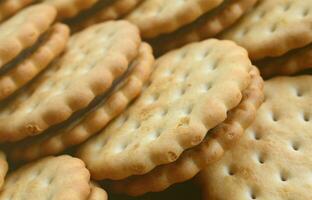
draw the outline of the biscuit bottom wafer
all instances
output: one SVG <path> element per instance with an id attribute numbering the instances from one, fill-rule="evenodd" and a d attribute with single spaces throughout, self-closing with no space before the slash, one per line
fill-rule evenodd
<path id="1" fill-rule="evenodd" d="M 264 85 L 265 97 L 265 101 L 261 106 L 257 112 L 256 119 L 236 145 L 229 151 L 227 151 L 221 160 L 208 166 L 199 176 L 199 181 L 202 187 L 203 199 L 210 200 L 248 200 L 252 199 L 279 200 L 307 200 L 312 198 L 311 188 L 312 189 L 311 169 L 312 163 L 312 111 L 311 107 L 312 97 L 312 76 L 299 76 L 295 77 L 279 77 L 266 81 Z"/>
<path id="2" fill-rule="evenodd" d="M 252 66 L 245 50 L 232 42 L 213 39 L 191 44 L 163 56 L 155 62 L 155 69 L 151 76 L 149 83 L 138 99 L 102 131 L 79 148 L 77 155 L 84 160 L 91 172 L 93 178 L 98 180 L 107 179 L 119 180 L 132 175 L 146 174 L 158 165 L 170 163 L 176 160 L 184 150 L 198 145 L 204 138 L 209 130 L 222 122 L 227 116 L 227 112 L 238 105 L 242 97 L 242 91 L 246 89 L 251 79 L 249 72 Z"/>
<path id="3" fill-rule="evenodd" d="M 11 159 L 16 162 L 19 161 L 27 161 L 48 155 L 55 155 L 60 153 L 65 150 L 65 149 L 82 143 L 102 129 L 115 117 L 123 111 L 133 99 L 139 95 L 143 86 L 148 79 L 152 71 L 154 60 L 151 47 L 146 43 L 142 43 L 137 57 L 131 62 L 128 73 L 123 76 L 121 81 L 115 85 L 112 92 L 101 95 L 104 96 L 97 105 L 69 122 L 65 122 L 65 124 L 57 129 L 48 130 L 47 132 L 37 136 L 28 138 L 16 144 L 10 151 Z"/>
<path id="4" fill-rule="evenodd" d="M 194 176 L 202 169 L 206 166 L 218 160 L 223 156 L 224 152 L 236 143 L 246 129 L 254 119 L 257 110 L 263 100 L 263 81 L 260 76 L 258 71 L 255 66 L 250 72 L 252 80 L 248 88 L 243 91 L 243 98 L 239 105 L 230 111 L 226 120 L 208 132 L 206 137 L 201 144 L 182 153 L 178 160 L 170 164 L 159 166 L 150 172 L 144 175 L 134 176 L 124 180 L 111 182 L 113 190 L 131 195 L 141 195 L 148 192 L 154 192 L 163 190 L 175 183 L 185 181 L 192 178 Z"/>
<path id="5" fill-rule="evenodd" d="M 307 69 L 311 69 L 312 67 L 312 45 L 308 45 L 308 46 L 300 49 L 296 49 L 280 57 L 264 59 L 262 62 L 261 60 L 255 64 L 258 66 L 262 76 L 265 78 L 268 78 L 279 75 L 292 75 L 305 70 Z"/>

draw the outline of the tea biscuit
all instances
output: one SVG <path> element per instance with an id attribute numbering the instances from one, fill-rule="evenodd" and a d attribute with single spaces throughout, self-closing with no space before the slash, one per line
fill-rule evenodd
<path id="1" fill-rule="evenodd" d="M 5 154 L 1 151 L 0 152 L 0 189 L 1 189 L 4 183 L 4 180 L 8 170 L 8 163 L 7 163 Z"/>
<path id="2" fill-rule="evenodd" d="M 74 32 L 81 30 L 85 28 L 94 24 L 109 20 L 115 20 L 120 18 L 128 13 L 136 7 L 143 0 L 115 0 L 110 3 L 112 4 L 107 5 L 102 8 L 99 8 L 95 5 L 94 7 L 96 8 L 87 10 L 86 16 L 81 16 L 81 19 L 77 19 L 77 21 L 75 21 L 71 27 Z"/>
<path id="3" fill-rule="evenodd" d="M 293 49 L 305 46 L 312 42 L 312 34 L 311 30 L 312 20 L 312 15 L 310 11 L 312 10 L 312 4 L 310 0 L 261 0 L 257 5 L 240 20 L 237 24 L 221 35 L 221 38 L 233 40 L 240 45 L 247 49 L 252 60 L 258 60 L 265 57 L 277 57 Z"/>
<path id="4" fill-rule="evenodd" d="M 22 139 L 28 136 L 36 135 L 41 133 L 49 127 L 64 121 L 70 117 L 74 112 L 86 107 L 94 98 L 108 90 L 111 86 L 113 81 L 124 73 L 127 69 L 129 64 L 136 56 L 141 42 L 138 30 L 135 26 L 125 21 L 111 21 L 106 23 L 95 25 L 71 37 L 63 56 L 57 60 L 34 82 L 27 88 L 25 88 L 15 97 L 1 107 L 0 114 L 0 141 L 14 141 Z"/>
<path id="5" fill-rule="evenodd" d="M 150 84 L 133 104 L 100 133 L 88 141 L 79 149 L 78 156 L 85 161 L 94 179 L 122 179 L 132 175 L 145 174 L 157 166 L 175 161 L 184 150 L 197 145 L 203 140 L 208 130 L 220 123 L 226 118 L 227 111 L 238 105 L 241 99 L 243 90 L 249 85 L 250 77 L 248 73 L 252 66 L 244 49 L 229 41 L 221 41 L 212 39 L 198 43 L 194 43 L 167 54 L 157 60 L 155 64 L 155 70 L 150 79 Z M 224 94 L 224 90 L 229 91 Z"/>
<path id="6" fill-rule="evenodd" d="M 194 176 L 207 165 L 220 159 L 226 150 L 230 148 L 240 138 L 244 131 L 253 121 L 257 110 L 263 100 L 263 81 L 259 74 L 259 73 L 255 66 L 254 69 L 250 72 L 252 79 L 251 84 L 243 92 L 243 98 L 239 105 L 230 111 L 225 121 L 209 131 L 206 137 L 201 144 L 182 153 L 178 160 L 170 164 L 158 166 L 150 172 L 144 175 L 134 176 L 128 178 L 120 181 L 116 181 L 112 182 L 112 188 L 117 192 L 127 193 L 129 195 L 135 196 L 150 192 L 162 191 L 171 185 L 178 182 L 182 182 L 192 178 Z"/>
<path id="7" fill-rule="evenodd" d="M 88 198 L 88 200 L 107 200 L 108 198 L 106 191 L 93 182 L 91 182 L 90 186 L 91 190 L 90 194 Z"/>
<path id="8" fill-rule="evenodd" d="M 2 2 L 0 4 L 0 21 L 2 21 L 13 15 L 20 10 L 26 6 L 33 2 L 33 0 L 2 0 Z"/>
<path id="9" fill-rule="evenodd" d="M 21 54 L 15 59 L 8 63 L 3 67 L 7 72 L 0 73 L 0 101 L 7 97 L 23 86 L 30 81 L 39 73 L 51 63 L 64 49 L 69 36 L 69 28 L 65 25 L 59 23 L 50 28 L 50 30 L 45 34 L 43 38 L 39 39 L 33 48 L 29 48 L 31 49 L 22 56 Z"/>
<path id="10" fill-rule="evenodd" d="M 311 132 L 312 128 L 311 118 L 312 114 L 311 106 L 312 98 L 312 76 L 298 76 L 296 77 L 283 77 L 275 78 L 265 82 L 264 88 L 265 94 L 265 101 L 257 112 L 256 119 L 236 145 L 229 151 L 227 151 L 221 160 L 209 166 L 200 174 L 199 178 L 202 183 L 202 187 L 204 199 L 215 200 L 237 200 L 266 199 L 283 200 L 287 199 L 306 200 L 312 198 L 312 180 L 310 175 L 312 163 L 312 136 Z"/>
<path id="11" fill-rule="evenodd" d="M 73 17 L 83 10 L 87 9 L 94 5 L 98 0 L 41 0 L 43 3 L 54 6 L 57 10 L 58 12 L 58 16 L 57 14 L 58 19 L 64 19 L 68 18 Z"/>
<path id="12" fill-rule="evenodd" d="M 188 43 L 200 41 L 205 39 L 210 38 L 215 36 L 233 24 L 244 14 L 253 7 L 258 0 L 226 0 L 218 7 L 212 11 L 205 14 L 198 19 L 194 22 L 170 34 L 164 35 L 152 41 L 153 46 L 157 54 L 160 55 L 168 51 L 182 46 Z"/>
<path id="13" fill-rule="evenodd" d="M 150 1 L 145 1 L 141 4 L 125 18 L 138 26 L 141 32 L 142 37 L 147 38 L 152 38 L 157 36 L 161 34 L 168 33 L 172 32 L 183 26 L 192 22 L 205 13 L 211 10 L 221 4 L 223 0 L 170 0 L 172 1 L 164 0 L 148 0 Z"/>
<path id="14" fill-rule="evenodd" d="M 14 200 L 28 199 L 35 200 L 61 199 L 84 200 L 88 198 L 90 191 L 90 187 L 89 183 L 90 179 L 90 175 L 84 164 L 81 160 L 65 155 L 57 157 L 47 157 L 41 160 L 26 165 L 8 175 L 6 179 L 0 195 L 0 200 L 5 200 L 9 199 Z"/>
<path id="15" fill-rule="evenodd" d="M 92 109 L 78 118 L 66 124 L 65 128 L 57 130 L 52 130 L 47 133 L 42 134 L 36 137 L 32 137 L 15 145 L 10 151 L 12 160 L 17 161 L 27 161 L 48 155 L 52 155 L 59 154 L 67 148 L 82 143 L 102 129 L 114 118 L 120 114 L 128 105 L 133 99 L 139 95 L 145 82 L 146 82 L 150 75 L 154 61 L 151 48 L 147 43 L 142 43 L 138 57 L 133 62 L 131 67 L 130 65 L 131 70 L 122 81 L 115 86 L 115 90 L 110 94 L 105 94 L 105 97 Z"/>
<path id="16" fill-rule="evenodd" d="M 292 75 L 304 70 L 312 68 L 312 45 L 309 45 L 303 48 L 294 50 L 280 57 L 272 58 L 261 60 L 256 64 L 259 68 L 261 72 L 261 75 L 266 78 L 272 77 L 278 75 Z"/>
<path id="17" fill-rule="evenodd" d="M 36 6 L 31 6 L 23 10 L 0 25 L 0 71 L 4 64 L 10 61 L 14 58 L 25 49 L 29 47 L 35 43 L 42 33 L 46 31 L 54 20 L 56 13 L 55 9 L 53 7 L 46 5 L 34 5 Z"/>

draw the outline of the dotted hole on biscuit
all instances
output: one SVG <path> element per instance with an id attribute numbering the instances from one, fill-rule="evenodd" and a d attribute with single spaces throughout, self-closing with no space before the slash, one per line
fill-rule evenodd
<path id="1" fill-rule="evenodd" d="M 203 84 L 203 90 L 204 92 L 208 92 L 212 87 L 212 83 L 208 82 L 208 83 Z"/>
<path id="2" fill-rule="evenodd" d="M 149 134 L 149 136 L 148 136 L 150 141 L 153 141 L 160 137 L 163 131 L 162 129 L 158 129 L 154 131 Z"/>
<path id="3" fill-rule="evenodd" d="M 202 60 L 206 58 L 210 55 L 212 50 L 210 49 L 206 49 L 202 54 L 198 54 L 201 56 L 199 56 L 200 60 Z"/>
<path id="4" fill-rule="evenodd" d="M 291 149 L 295 151 L 299 151 L 300 146 L 299 142 L 291 142 L 290 145 Z"/>
<path id="5" fill-rule="evenodd" d="M 284 12 L 288 12 L 286 11 L 290 10 L 291 6 L 293 5 L 291 4 L 293 3 L 289 2 L 285 4 L 284 3 L 283 8 Z"/>
<path id="6" fill-rule="evenodd" d="M 306 112 L 303 112 L 302 114 L 302 118 L 305 122 L 309 122 L 311 117 L 310 118 L 310 114 Z"/>
<path id="7" fill-rule="evenodd" d="M 141 123 L 137 121 L 134 121 L 132 125 L 133 127 L 133 129 L 139 129 L 141 127 Z"/>
<path id="8" fill-rule="evenodd" d="M 257 132 L 256 131 L 252 131 L 252 136 L 254 140 L 260 140 L 261 139 L 261 135 Z"/>
<path id="9" fill-rule="evenodd" d="M 310 11 L 310 9 L 309 8 L 305 8 L 302 13 L 302 17 L 307 17 L 309 15 Z"/>
<path id="10" fill-rule="evenodd" d="M 187 107 L 183 109 L 183 115 L 186 116 L 190 115 L 193 109 L 193 105 L 191 105 L 187 106 Z"/>
<path id="11" fill-rule="evenodd" d="M 298 97 L 302 97 L 303 96 L 303 92 L 299 89 L 295 89 L 294 92 L 295 90 L 295 95 Z"/>
<path id="12" fill-rule="evenodd" d="M 280 180 L 283 182 L 285 182 L 289 180 L 289 174 L 284 171 L 283 170 L 280 174 Z"/>
<path id="13" fill-rule="evenodd" d="M 278 27 L 277 23 L 273 24 L 270 28 L 270 32 L 272 33 L 276 31 Z"/>
<path id="14" fill-rule="evenodd" d="M 272 112 L 271 112 L 270 116 L 271 114 L 271 118 L 273 122 L 277 122 L 279 119 L 278 115 L 276 113 Z"/>
<path id="15" fill-rule="evenodd" d="M 159 113 L 160 118 L 161 117 L 165 117 L 168 113 L 168 109 L 162 109 Z"/>
<path id="16" fill-rule="evenodd" d="M 265 162 L 265 158 L 263 154 L 262 153 L 258 153 L 256 157 L 259 164 L 264 164 Z"/>
<path id="17" fill-rule="evenodd" d="M 257 196 L 254 190 L 250 189 L 249 194 L 250 198 L 253 199 L 257 199 Z"/>
<path id="18" fill-rule="evenodd" d="M 149 103 L 151 104 L 154 103 L 159 99 L 160 95 L 157 93 L 153 93 L 155 94 L 150 95 L 149 99 Z"/>
<path id="19" fill-rule="evenodd" d="M 235 171 L 233 167 L 231 166 L 226 166 L 225 170 L 227 175 L 230 176 L 234 176 L 235 175 Z"/>
<path id="20" fill-rule="evenodd" d="M 129 142 L 125 142 L 121 144 L 116 147 L 115 152 L 116 154 L 119 153 L 123 152 L 128 146 L 129 144 Z"/>

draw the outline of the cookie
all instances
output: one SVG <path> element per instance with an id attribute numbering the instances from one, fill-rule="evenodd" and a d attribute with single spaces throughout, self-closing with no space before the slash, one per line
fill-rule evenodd
<path id="1" fill-rule="evenodd" d="M 223 2 L 220 6 L 210 12 L 208 12 L 192 23 L 188 25 L 181 28 L 173 33 L 164 35 L 151 41 L 153 47 L 158 55 L 160 55 L 168 51 L 182 46 L 188 43 L 200 41 L 209 38 L 214 37 L 221 32 L 232 25 L 239 19 L 249 10 L 251 9 L 258 0 L 229 0 Z"/>
<path id="2" fill-rule="evenodd" d="M 71 27 L 74 32 L 81 30 L 89 26 L 105 21 L 118 19 L 125 15 L 135 8 L 138 4 L 142 2 L 142 0 L 116 0 L 111 2 L 110 4 L 107 3 L 102 6 L 98 6 L 96 3 L 93 7 L 81 14 L 81 16 L 78 16 L 76 20 L 73 20 Z M 100 4 L 104 4 L 101 2 L 97 3 Z"/>
<path id="3" fill-rule="evenodd" d="M 312 15 L 310 11 L 312 10 L 312 3 L 308 0 L 262 0 L 234 26 L 221 35 L 221 39 L 228 39 L 233 40 L 240 45 L 247 49 L 252 60 L 258 60 L 265 57 L 275 57 L 280 56 L 293 49 L 305 46 L 312 42 L 312 33 L 310 28 L 312 23 Z"/>
<path id="4" fill-rule="evenodd" d="M 49 199 L 60 199 L 83 200 L 88 198 L 90 191 L 90 187 L 89 183 L 90 179 L 90 175 L 84 164 L 81 160 L 65 155 L 57 157 L 48 157 L 33 163 L 30 163 L 9 174 L 6 179 L 0 195 L 0 200 L 4 200 L 9 199 L 13 200 L 28 199 L 36 200 Z"/>
<path id="5" fill-rule="evenodd" d="M 50 28 L 50 30 L 42 36 L 36 44 L 21 55 L 14 59 L 10 62 L 3 66 L 3 70 L 0 74 L 0 101 L 9 96 L 19 89 L 34 78 L 34 77 L 49 65 L 64 49 L 69 36 L 69 28 L 65 25 L 59 23 Z"/>
<path id="6" fill-rule="evenodd" d="M 46 4 L 54 6 L 57 10 L 58 14 L 57 16 L 60 20 L 68 18 L 73 17 L 83 10 L 87 9 L 94 5 L 98 0 L 39 0 Z"/>
<path id="7" fill-rule="evenodd" d="M 0 152 L 0 189 L 1 189 L 4 183 L 4 180 L 8 170 L 8 165 L 5 154 L 1 151 Z"/>
<path id="8" fill-rule="evenodd" d="M 179 0 L 151 0 L 143 2 L 125 18 L 138 26 L 141 32 L 142 37 L 147 38 L 152 38 L 158 36 L 158 35 L 172 32 L 183 26 L 192 22 L 205 13 L 211 10 L 216 7 L 224 1 L 222 0 L 187 0 L 183 1 Z"/>
<path id="9" fill-rule="evenodd" d="M 150 84 L 133 104 L 100 133 L 93 137 L 80 147 L 77 155 L 86 163 L 94 179 L 122 179 L 132 175 L 145 174 L 157 166 L 175 161 L 185 149 L 198 145 L 204 138 L 208 130 L 220 123 L 226 118 L 227 111 L 238 105 L 241 99 L 243 90 L 249 85 L 250 77 L 248 73 L 252 66 L 244 49 L 229 41 L 221 41 L 212 39 L 198 43 L 191 44 L 163 56 L 155 62 L 155 69 L 150 79 Z M 225 88 L 228 92 L 224 93 Z"/>
<path id="10" fill-rule="evenodd" d="M 310 68 L 312 67 L 312 45 L 309 45 L 303 48 L 294 50 L 280 57 L 272 58 L 265 59 L 258 62 L 256 64 L 259 68 L 261 72 L 261 74 L 264 78 L 268 78 L 279 75 L 292 75 Z"/>
<path id="11" fill-rule="evenodd" d="M 2 0 L 2 2 L 0 4 L 0 21 L 2 21 L 13 15 L 20 10 L 26 6 L 33 2 L 33 0 Z"/>
<path id="12" fill-rule="evenodd" d="M 67 148 L 82 143 L 102 129 L 114 118 L 120 114 L 128 105 L 133 99 L 139 95 L 145 82 L 146 82 L 150 75 L 154 61 L 151 48 L 147 43 L 142 43 L 140 49 L 139 55 L 132 63 L 130 71 L 122 81 L 116 85 L 114 91 L 110 94 L 104 94 L 105 97 L 93 108 L 73 121 L 66 123 L 65 127 L 57 130 L 53 129 L 36 137 L 32 137 L 14 145 L 14 148 L 10 150 L 12 160 L 17 161 L 29 161 L 47 155 L 52 155 L 59 154 Z"/>
<path id="13" fill-rule="evenodd" d="M 228 150 L 221 160 L 209 166 L 200 174 L 199 179 L 202 186 L 203 199 L 216 200 L 234 200 L 267 199 L 281 200 L 290 199 L 302 200 L 311 199 L 312 178 L 308 175 L 311 171 L 312 161 L 312 150 L 311 146 L 312 140 L 311 106 L 312 98 L 312 76 L 299 76 L 295 77 L 278 77 L 265 82 L 264 88 L 265 94 L 265 101 L 257 112 L 256 119 L 236 145 L 229 152 Z"/>
<path id="14" fill-rule="evenodd" d="M 90 186 L 91 190 L 90 194 L 88 198 L 88 200 L 107 200 L 108 198 L 106 191 L 93 182 L 91 182 Z"/>
<path id="15" fill-rule="evenodd" d="M 46 5 L 35 5 L 24 9 L 20 12 L 1 24 L 0 29 L 0 71 L 3 66 L 14 58 L 20 53 L 27 48 L 31 46 L 35 43 L 42 33 L 46 31 L 54 20 L 56 13 L 55 9 L 53 7 Z"/>
<path id="16" fill-rule="evenodd" d="M 51 126 L 62 122 L 69 118 L 73 113 L 85 107 L 96 97 L 108 90 L 111 86 L 113 81 L 122 75 L 127 69 L 129 64 L 136 56 L 141 42 L 138 30 L 135 26 L 125 21 L 112 21 L 106 23 L 95 25 L 71 37 L 69 41 L 66 49 L 62 56 L 58 59 L 35 81 L 25 88 L 12 99 L 1 106 L 0 113 L 0 141 L 16 141 L 24 138 L 28 136 L 33 136 L 41 133 Z"/>
<path id="17" fill-rule="evenodd" d="M 182 182 L 192 178 L 194 176 L 202 169 L 206 166 L 218 160 L 223 156 L 224 152 L 236 143 L 243 133 L 246 128 L 251 124 L 254 119 L 257 110 L 263 100 L 263 81 L 259 74 L 258 70 L 255 68 L 250 72 L 252 80 L 248 88 L 243 91 L 243 98 L 239 105 L 230 111 L 226 120 L 208 132 L 207 135 L 201 144 L 182 153 L 178 160 L 170 164 L 159 166 L 147 174 L 138 176 L 133 176 L 127 179 L 119 181 L 111 182 L 112 187 L 116 192 L 123 193 L 134 196 L 141 195 L 148 192 L 162 191 L 171 185 L 178 182 Z"/>

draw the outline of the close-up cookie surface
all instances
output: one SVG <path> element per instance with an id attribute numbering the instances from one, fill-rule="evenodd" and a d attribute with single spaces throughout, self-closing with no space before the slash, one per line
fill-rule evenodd
<path id="1" fill-rule="evenodd" d="M 221 39 L 229 39 L 234 41 L 247 49 L 252 60 L 258 60 L 265 57 L 274 57 L 279 56 L 293 49 L 305 46 L 312 42 L 312 34 L 311 30 L 312 18 L 312 4 L 311 0 L 259 0 L 258 4 L 251 10 L 236 24 L 221 35 Z"/>
<path id="2" fill-rule="evenodd" d="M 62 56 L 58 59 L 35 81 L 25 88 L 10 101 L 4 103 L 0 110 L 0 140 L 4 141 L 8 140 L 13 141 L 19 140 L 31 135 L 36 135 L 41 133 L 52 125 L 62 122 L 70 117 L 74 112 L 87 106 L 95 97 L 108 90 L 111 86 L 113 81 L 121 75 L 127 70 L 129 63 L 137 54 L 141 42 L 137 28 L 131 24 L 125 21 L 113 21 L 97 25 L 89 28 L 72 36 L 69 41 L 66 49 Z"/>
<path id="3" fill-rule="evenodd" d="M 27 161 L 39 158 L 40 157 L 59 154 L 67 148 L 77 145 L 82 143 L 102 129 L 115 117 L 125 110 L 129 103 L 140 94 L 144 84 L 146 83 L 153 69 L 154 59 L 151 47 L 146 43 L 142 43 L 138 55 L 132 62 L 129 67 L 128 73 L 123 76 L 121 81 L 115 85 L 112 92 L 108 94 L 104 94 L 104 96 L 100 102 L 86 113 L 82 114 L 74 120 L 65 123 L 65 127 L 57 129 L 53 129 L 35 137 L 32 137 L 18 143 L 11 149 L 10 154 L 13 161 Z"/>
<path id="4" fill-rule="evenodd" d="M 266 81 L 264 86 L 265 94 L 265 101 L 259 109 L 255 120 L 238 143 L 232 150 L 227 152 L 221 160 L 216 163 L 209 166 L 200 174 L 199 179 L 202 185 L 202 191 L 205 199 L 214 200 L 225 200 L 230 199 L 234 200 L 267 199 L 283 200 L 287 199 L 306 200 L 312 198 L 311 190 L 312 186 L 312 181 L 310 175 L 312 163 L 311 154 L 311 148 L 312 136 L 311 131 L 312 125 L 311 121 L 312 77 L 308 75 L 304 76 L 290 77 L 279 77 Z"/>
<path id="5" fill-rule="evenodd" d="M 86 200 L 90 193 L 90 187 L 89 183 L 90 179 L 90 175 L 84 164 L 81 160 L 65 155 L 57 157 L 47 157 L 41 160 L 28 164 L 9 174 L 6 179 L 0 195 L 0 200 L 5 200 L 9 199 L 14 200 L 28 199 L 37 200 L 57 200 L 61 199 L 82 200 Z"/>
<path id="6" fill-rule="evenodd" d="M 155 61 L 155 69 L 150 79 L 150 84 L 133 104 L 98 135 L 90 139 L 86 144 L 79 148 L 78 156 L 85 161 L 94 179 L 121 179 L 131 175 L 146 173 L 158 165 L 175 161 L 184 150 L 199 144 L 205 136 L 207 131 L 223 121 L 226 117 L 226 112 L 236 106 L 241 99 L 243 90 L 249 85 L 251 77 L 248 73 L 252 66 L 245 50 L 229 41 L 209 40 L 198 43 L 194 43 L 167 54 Z M 225 89 L 228 93 L 222 93 Z"/>
<path id="7" fill-rule="evenodd" d="M 157 36 L 161 34 L 168 33 L 174 31 L 184 25 L 189 23 L 193 21 L 204 13 L 209 11 L 221 4 L 223 0 L 163 0 L 149 0 L 143 2 L 126 17 L 126 19 L 137 25 L 141 31 L 142 37 L 147 38 L 152 38 Z"/>

